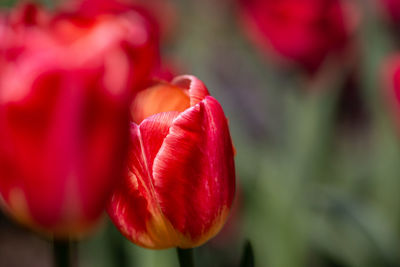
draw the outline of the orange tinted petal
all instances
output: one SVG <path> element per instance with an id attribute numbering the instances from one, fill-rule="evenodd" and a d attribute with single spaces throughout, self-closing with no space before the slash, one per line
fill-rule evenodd
<path id="1" fill-rule="evenodd" d="M 141 92 L 137 95 L 131 107 L 131 114 L 132 120 L 136 123 L 140 123 L 146 118 L 158 113 L 170 111 L 175 111 L 182 112 L 190 106 L 190 100 L 188 95 L 185 91 L 178 87 L 167 83 L 160 83 Z"/>

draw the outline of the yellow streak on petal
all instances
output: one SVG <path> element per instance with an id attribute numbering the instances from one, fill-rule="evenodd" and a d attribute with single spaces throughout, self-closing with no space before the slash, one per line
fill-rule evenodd
<path id="1" fill-rule="evenodd" d="M 31 224 L 32 220 L 27 202 L 23 191 L 19 188 L 14 188 L 10 190 L 9 195 L 9 204 L 10 210 L 13 215 L 16 219 L 22 223 L 27 224 Z"/>
<path id="2" fill-rule="evenodd" d="M 212 238 L 217 234 L 218 234 L 223 227 L 228 218 L 230 211 L 230 209 L 226 206 L 224 206 L 221 210 L 219 217 L 218 215 L 217 217 L 213 223 L 211 228 L 201 236 L 201 238 L 197 240 L 193 240 L 189 237 L 185 237 L 179 240 L 182 241 L 176 245 L 179 247 L 182 248 L 191 248 L 199 246 L 203 244 Z"/>
<path id="3" fill-rule="evenodd" d="M 5 200 L 0 197 L 0 205 L 4 206 L 7 214 L 13 218 L 19 223 L 28 227 L 32 230 L 43 235 L 49 238 L 53 238 L 55 236 L 59 238 L 69 238 L 80 239 L 85 237 L 89 235 L 96 230 L 98 226 L 101 222 L 101 220 L 92 222 L 89 221 L 85 222 L 80 221 L 74 225 L 70 224 L 65 225 L 61 224 L 57 226 L 51 228 L 45 228 L 41 225 L 37 223 L 31 215 L 27 201 L 24 193 L 22 189 L 18 188 L 14 188 L 9 191 L 8 205 Z M 72 218 L 67 218 L 70 220 Z"/>
<path id="4" fill-rule="evenodd" d="M 140 233 L 139 236 L 132 236 L 133 240 L 135 240 L 137 244 L 143 247 L 153 249 L 164 249 L 173 247 L 188 248 L 196 247 L 202 245 L 213 237 L 221 230 L 227 219 L 230 211 L 228 207 L 224 206 L 221 211 L 220 215 L 215 220 L 212 227 L 203 234 L 200 239 L 194 240 L 188 235 L 177 231 L 170 222 L 162 213 L 154 214 L 151 220 L 147 222 L 147 233 Z"/>
<path id="5" fill-rule="evenodd" d="M 160 211 L 159 206 L 149 203 L 149 211 L 152 216 L 146 223 L 146 232 L 134 232 L 129 233 L 136 244 L 145 248 L 156 249 L 163 249 L 176 246 L 177 239 L 177 235 L 176 231 L 171 224 Z"/>

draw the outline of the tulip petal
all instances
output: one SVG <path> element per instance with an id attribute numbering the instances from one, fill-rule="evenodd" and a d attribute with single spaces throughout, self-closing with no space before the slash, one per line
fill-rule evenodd
<path id="1" fill-rule="evenodd" d="M 232 144 L 226 118 L 220 105 L 213 97 L 207 96 L 204 100 L 179 115 L 174 121 L 154 161 L 153 168 L 154 187 L 162 212 L 176 230 L 180 232 L 185 238 L 181 239 L 175 246 L 182 247 L 192 247 L 202 244 L 217 233 L 225 221 L 232 203 L 235 189 L 235 176 Z"/>
<path id="2" fill-rule="evenodd" d="M 171 246 L 169 235 L 174 232 L 166 226 L 162 215 L 154 192 L 151 169 L 153 164 L 154 158 L 162 144 L 165 137 L 168 133 L 173 120 L 178 116 L 179 112 L 166 112 L 154 115 L 146 119 L 139 125 L 132 123 L 131 130 L 131 146 L 128 164 L 128 170 L 127 177 L 121 181 L 113 193 L 108 208 L 108 212 L 112 220 L 118 228 L 127 238 L 144 247 L 160 248 Z"/>
<path id="3" fill-rule="evenodd" d="M 187 89 L 189 92 L 190 102 L 190 106 L 194 106 L 195 105 L 201 101 L 207 96 L 209 95 L 209 93 L 206 86 L 205 86 L 203 82 L 194 76 L 190 75 L 183 75 L 175 78 L 172 82 L 172 84 L 181 88 Z"/>

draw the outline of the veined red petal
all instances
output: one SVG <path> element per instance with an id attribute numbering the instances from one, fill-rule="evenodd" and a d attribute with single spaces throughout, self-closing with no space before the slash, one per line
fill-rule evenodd
<path id="1" fill-rule="evenodd" d="M 173 227 L 185 237 L 177 240 L 175 246 L 184 248 L 200 245 L 216 234 L 223 225 L 233 200 L 235 188 L 235 175 L 232 144 L 225 115 L 220 105 L 213 97 L 207 96 L 204 100 L 179 115 L 174 121 L 154 161 L 153 168 L 153 175 L 155 191 L 162 211 L 165 216 L 171 223 Z"/>
<path id="2" fill-rule="evenodd" d="M 194 106 L 195 105 L 201 101 L 207 96 L 209 96 L 209 93 L 206 86 L 205 86 L 203 82 L 194 76 L 190 75 L 183 75 L 177 77 L 173 79 L 172 84 L 181 88 L 186 89 L 188 90 L 190 99 L 190 106 Z"/>
<path id="3" fill-rule="evenodd" d="M 128 170 L 125 179 L 118 185 L 111 198 L 108 208 L 108 212 L 112 220 L 118 228 L 127 238 L 144 247 L 161 248 L 172 246 L 172 236 L 175 232 L 166 225 L 162 214 L 154 191 L 152 169 L 154 158 L 162 144 L 165 137 L 168 133 L 173 120 L 180 112 L 167 112 L 154 115 L 146 119 L 139 125 L 132 123 L 131 132 L 131 146 L 128 164 Z"/>

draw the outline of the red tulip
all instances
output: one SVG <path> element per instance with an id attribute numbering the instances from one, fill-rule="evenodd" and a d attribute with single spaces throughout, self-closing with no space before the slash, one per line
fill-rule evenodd
<path id="1" fill-rule="evenodd" d="M 389 16 L 393 21 L 394 23 L 399 24 L 400 22 L 400 1 L 396 0 L 379 0 Z"/>
<path id="2" fill-rule="evenodd" d="M 87 13 L 96 14 L 101 13 L 105 11 L 110 12 L 120 11 L 124 9 L 129 9 L 134 7 L 151 16 L 156 22 L 157 26 L 160 30 L 161 36 L 165 39 L 170 36 L 175 29 L 175 25 L 177 20 L 177 16 L 175 8 L 171 1 L 167 0 L 66 0 L 63 6 L 80 6 Z"/>
<path id="3" fill-rule="evenodd" d="M 201 245 L 216 234 L 222 227 L 226 220 L 233 201 L 235 186 L 235 176 L 232 144 L 226 118 L 220 104 L 210 95 L 202 82 L 193 76 L 179 76 L 170 83 L 159 83 L 139 93 L 132 104 L 131 145 L 127 173 L 112 195 L 108 208 L 108 212 L 113 222 L 124 235 L 133 242 L 144 247 L 158 249 L 172 247 L 190 248 Z"/>
<path id="4" fill-rule="evenodd" d="M 159 51 L 159 31 L 157 25 L 151 16 L 144 10 L 131 5 L 127 5 L 117 0 L 82 0 L 79 6 L 74 8 L 72 13 L 66 13 L 59 15 L 57 19 L 71 21 L 77 28 L 81 29 L 85 27 L 84 25 L 93 23 L 94 18 L 98 21 L 110 20 L 123 27 L 126 35 L 121 44 L 133 67 L 136 74 L 132 77 L 134 84 L 130 86 L 135 88 L 143 84 L 139 84 L 144 80 L 143 77 L 149 77 L 154 70 L 158 67 L 160 58 Z M 104 32 L 102 37 L 106 37 L 108 33 Z M 64 29 L 61 23 L 61 31 L 70 29 Z M 138 77 L 139 81 L 134 78 Z"/>
<path id="5" fill-rule="evenodd" d="M 98 222 L 115 183 L 122 178 L 129 140 L 129 107 L 133 88 L 148 79 L 154 55 L 141 53 L 153 45 L 146 20 L 133 10 L 116 15 L 110 14 L 91 18 L 70 14 L 52 16 L 47 23 L 37 17 L 43 11 L 32 5 L 19 15 L 11 15 L 0 29 L 3 41 L 0 45 L 0 194 L 3 206 L 9 214 L 30 227 L 58 237 L 80 235 L 88 231 Z"/>
<path id="6" fill-rule="evenodd" d="M 240 14 L 246 31 L 254 42 L 264 51 L 270 54 L 272 53 L 287 61 L 295 63 L 311 73 L 315 72 L 329 54 L 340 52 L 347 45 L 354 26 L 352 21 L 354 18 L 354 14 L 349 14 L 351 10 L 348 5 L 342 4 L 340 0 L 239 0 Z"/>

